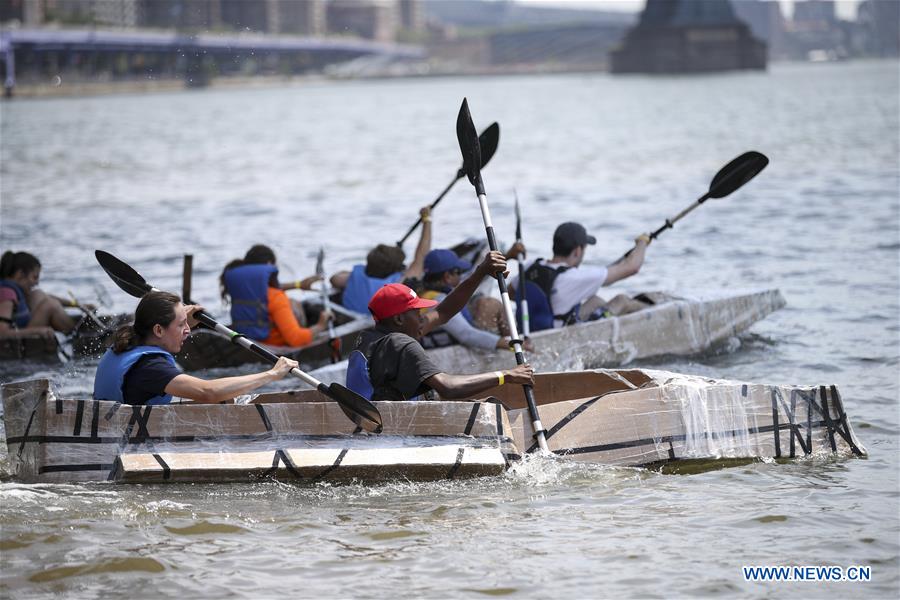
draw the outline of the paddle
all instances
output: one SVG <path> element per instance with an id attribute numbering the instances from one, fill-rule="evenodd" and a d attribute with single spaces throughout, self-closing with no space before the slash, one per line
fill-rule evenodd
<path id="1" fill-rule="evenodd" d="M 321 296 L 324 311 L 331 312 L 331 304 L 329 296 L 328 280 L 324 270 L 324 247 L 320 247 L 317 257 L 316 268 L 316 274 L 322 279 Z M 333 320 L 329 317 L 328 322 L 329 344 L 331 348 L 331 361 L 333 365 L 341 360 L 341 339 L 336 337 L 333 324 Z"/>
<path id="2" fill-rule="evenodd" d="M 480 168 L 484 168 L 492 158 L 498 146 L 500 132 L 498 123 L 494 122 L 482 132 L 478 139 L 481 149 Z M 465 176 L 466 172 L 464 166 L 458 170 L 455 177 L 450 183 L 429 207 L 433 210 L 455 184 L 458 180 Z M 421 216 L 401 239 L 395 244 L 400 248 L 405 241 L 415 230 L 421 222 Z"/>
<path id="3" fill-rule="evenodd" d="M 526 294 L 525 291 L 524 264 L 524 255 L 520 253 L 517 257 L 518 269 L 518 280 L 520 288 L 519 293 L 516 294 L 517 312 L 521 320 L 523 338 L 527 339 L 530 334 L 530 319 Z M 517 192 L 514 188 L 515 205 L 516 227 L 515 237 L 518 244 L 523 244 L 521 225 L 521 216 Z"/>
<path id="4" fill-rule="evenodd" d="M 104 324 L 99 318 L 96 313 L 80 303 L 71 290 L 68 290 L 68 294 L 72 300 L 71 305 L 75 308 L 77 308 L 83 312 L 99 329 L 102 332 L 109 330 L 109 327 Z"/>
<path id="5" fill-rule="evenodd" d="M 459 112 L 456 126 L 459 145 L 463 156 L 465 173 L 475 189 L 479 202 L 490 250 L 495 252 L 498 248 L 492 224 L 485 190 L 480 171 L 482 163 L 479 142 L 466 99 L 464 99 Z M 521 341 L 518 335 L 516 320 L 513 314 L 506 282 L 501 272 L 494 275 L 498 282 L 506 318 L 510 328 L 510 343 L 514 350 L 517 364 L 521 365 L 526 363 Z M 535 400 L 532 385 L 523 385 L 524 390 L 535 438 L 542 451 L 549 452 L 545 432 L 542 425 Z"/>
<path id="6" fill-rule="evenodd" d="M 333 383 L 328 386 L 295 367 L 291 373 L 314 387 L 321 393 L 334 400 L 351 420 L 364 430 L 378 433 L 382 432 L 382 418 L 376 407 L 366 399 L 343 386 Z M 157 290 L 147 283 L 145 279 L 131 267 L 107 252 L 96 250 L 95 255 L 100 265 L 117 285 L 125 292 L 137 298 L 143 297 L 146 293 Z M 277 362 L 278 356 L 252 342 L 240 334 L 220 324 L 204 312 L 194 312 L 194 317 L 204 325 L 229 337 L 232 342 L 256 354 L 271 363 Z"/>
<path id="7" fill-rule="evenodd" d="M 761 153 L 754 151 L 748 151 L 732 160 L 718 171 L 711 182 L 708 191 L 697 200 L 671 219 L 666 219 L 665 224 L 649 235 L 650 241 L 654 240 L 666 230 L 672 228 L 676 222 L 701 205 L 710 198 L 717 199 L 726 197 L 747 183 L 766 167 L 769 161 L 767 157 Z M 632 249 L 612 264 L 617 264 L 628 257 L 633 250 Z"/>

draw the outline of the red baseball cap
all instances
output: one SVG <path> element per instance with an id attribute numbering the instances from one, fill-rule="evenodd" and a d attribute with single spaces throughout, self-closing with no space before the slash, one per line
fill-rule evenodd
<path id="1" fill-rule="evenodd" d="M 402 284 L 394 283 L 382 286 L 373 296 L 367 305 L 376 322 L 402 313 L 412 309 L 428 308 L 438 305 L 437 301 L 420 298 L 415 291 Z"/>

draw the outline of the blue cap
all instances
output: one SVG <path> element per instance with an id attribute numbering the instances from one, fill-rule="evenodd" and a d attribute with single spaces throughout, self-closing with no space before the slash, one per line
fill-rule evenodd
<path id="1" fill-rule="evenodd" d="M 434 249 L 427 254 L 424 261 L 424 271 L 426 275 L 439 274 L 454 269 L 458 269 L 463 272 L 470 270 L 473 264 L 460 258 L 451 250 L 447 249 Z"/>

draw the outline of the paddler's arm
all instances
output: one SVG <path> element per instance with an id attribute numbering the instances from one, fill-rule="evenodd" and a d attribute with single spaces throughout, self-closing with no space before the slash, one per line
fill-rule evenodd
<path id="1" fill-rule="evenodd" d="M 284 291 L 295 289 L 310 290 L 312 284 L 322 279 L 321 275 L 313 275 L 301 280 L 287 282 L 279 284 L 279 288 Z"/>
<path id="2" fill-rule="evenodd" d="M 284 378 L 292 369 L 299 366 L 297 362 L 281 356 L 277 363 L 270 369 L 264 372 L 241 376 L 221 378 L 212 380 L 205 380 L 185 374 L 181 374 L 172 379 L 165 387 L 165 393 L 192 400 L 197 403 L 219 403 L 250 392 L 264 385 Z"/>
<path id="3" fill-rule="evenodd" d="M 500 251 L 492 251 L 486 255 L 473 274 L 456 286 L 434 310 L 424 314 L 423 335 L 445 324 L 456 314 L 463 309 L 484 278 L 498 272 L 504 273 L 506 269 L 506 258 Z"/>
<path id="4" fill-rule="evenodd" d="M 646 249 L 650 242 L 650 237 L 646 234 L 642 234 L 635 239 L 635 245 L 625 259 L 607 266 L 607 275 L 602 285 L 607 286 L 638 273 L 644 261 Z"/>
<path id="5" fill-rule="evenodd" d="M 432 219 L 429 205 L 420 209 L 420 216 L 422 221 L 422 225 L 420 237 L 412 262 L 403 274 L 403 279 L 410 279 L 421 278 L 424 274 L 424 263 L 425 257 L 431 249 L 432 234 L 431 221 Z"/>
<path id="6" fill-rule="evenodd" d="M 508 370 L 470 375 L 452 375 L 445 373 L 439 373 L 426 379 L 424 383 L 433 389 L 444 399 L 457 399 L 470 398 L 474 395 L 497 386 L 501 384 L 500 374 L 502 374 L 502 384 L 514 384 L 521 385 L 525 384 L 534 385 L 534 377 L 533 368 L 527 363 Z"/>
<path id="7" fill-rule="evenodd" d="M 330 276 L 330 282 L 332 287 L 343 290 L 347 285 L 351 272 L 349 271 L 340 271 Z"/>

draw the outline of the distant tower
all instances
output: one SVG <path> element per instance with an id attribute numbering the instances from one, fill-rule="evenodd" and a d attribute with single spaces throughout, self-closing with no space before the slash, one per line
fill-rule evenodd
<path id="1" fill-rule="evenodd" d="M 327 17 L 328 29 L 330 33 L 349 35 L 353 35 L 382 42 L 393 41 L 396 37 L 398 26 L 397 3 L 392 0 L 330 0 L 327 4 Z"/>
<path id="2" fill-rule="evenodd" d="M 611 53 L 611 70 L 615 73 L 677 73 L 719 71 L 741 69 L 766 69 L 766 44 L 753 37 L 748 26 L 737 17 L 729 0 L 648 0 L 638 24 L 626 34 L 622 46 Z"/>
<path id="3" fill-rule="evenodd" d="M 422 4 L 423 0 L 398 0 L 398 6 L 400 21 L 400 27 L 404 30 L 410 32 L 418 32 L 425 29 L 425 16 Z"/>

